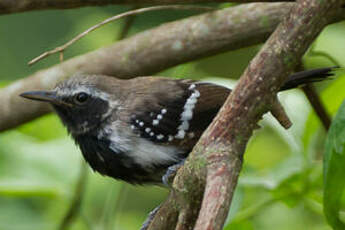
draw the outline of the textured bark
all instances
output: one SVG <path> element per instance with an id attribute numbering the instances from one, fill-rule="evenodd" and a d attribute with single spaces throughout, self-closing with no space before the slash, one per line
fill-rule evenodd
<path id="1" fill-rule="evenodd" d="M 316 0 L 299 0 L 272 35 L 249 65 L 237 85 L 212 123 L 204 133 L 183 167 L 178 173 L 174 183 L 177 197 L 190 198 L 181 200 L 184 202 L 179 202 L 181 209 L 188 213 L 198 213 L 195 218 L 188 218 L 192 220 L 198 217 L 196 222 L 185 223 L 186 228 L 180 229 L 191 229 L 193 225 L 195 230 L 213 229 L 217 230 L 222 228 L 228 213 L 230 205 L 242 164 L 243 154 L 247 143 L 262 115 L 271 109 L 278 90 L 298 63 L 309 46 L 327 23 L 336 13 L 345 1 L 337 0 L 320 1 Z M 199 202 L 191 199 L 198 198 L 204 190 L 200 213 L 194 211 L 199 208 L 190 204 Z M 207 162 L 206 167 L 201 166 Z"/>
<path id="2" fill-rule="evenodd" d="M 258 0 L 195 0 L 0 0 L 0 14 L 5 14 L 21 12 L 36 10 L 57 9 L 65 9 L 81 7 L 90 6 L 99 6 L 115 4 L 130 4 L 138 6 L 148 4 L 172 4 L 185 3 L 189 4 L 200 3 L 212 3 L 217 2 L 221 3 L 228 2 L 237 2 L 241 3 L 250 2 L 258 2 Z M 283 0 L 262 0 L 259 2 L 283 2 Z"/>
<path id="3" fill-rule="evenodd" d="M 29 104 L 16 95 L 25 90 L 50 88 L 58 81 L 77 71 L 113 75 L 124 78 L 153 73 L 174 65 L 205 56 L 258 43 L 266 39 L 269 34 L 284 16 L 283 21 L 245 71 L 238 84 L 215 119 L 203 135 L 183 167 L 178 173 L 173 185 L 174 189 L 168 199 L 162 206 L 148 227 L 150 229 L 173 229 L 176 224 L 176 229 L 221 229 L 227 215 L 242 165 L 243 154 L 248 140 L 256 126 L 257 122 L 265 112 L 269 111 L 276 97 L 277 91 L 289 75 L 308 47 L 326 24 L 333 20 L 333 15 L 344 17 L 344 11 L 340 11 L 340 3 L 344 4 L 344 0 L 299 0 L 296 5 L 292 3 L 272 4 L 250 4 L 207 14 L 167 24 L 153 30 L 144 32 L 116 44 L 76 58 L 46 70 L 41 71 L 0 91 L 0 129 L 4 130 L 32 119 L 48 111 L 47 107 L 35 102 Z M 290 14 L 286 14 L 292 6 Z"/>
<path id="4" fill-rule="evenodd" d="M 103 48 L 69 60 L 15 82 L 9 86 L 0 90 L 0 130 L 11 128 L 28 121 L 48 112 L 50 107 L 44 103 L 30 102 L 17 96 L 22 92 L 34 89 L 47 89 L 55 86 L 58 81 L 64 79 L 77 72 L 82 72 L 100 74 L 105 74 L 121 78 L 125 78 L 156 73 L 166 68 L 188 61 L 220 52 L 255 44 L 265 40 L 280 21 L 281 17 L 292 4 L 285 3 L 283 4 L 250 4 L 227 9 L 166 24 L 154 29 L 142 32 L 130 38 L 120 41 L 109 47 Z M 267 18 L 267 24 L 260 23 L 260 18 Z M 252 12 L 247 16 L 243 18 L 243 12 Z"/>
<path id="5" fill-rule="evenodd" d="M 238 6 L 189 18 L 166 24 L 156 28 L 142 32 L 130 38 L 122 40 L 109 47 L 103 48 L 71 59 L 47 69 L 38 72 L 14 83 L 0 90 L 0 131 L 11 128 L 38 117 L 50 111 L 49 106 L 44 103 L 30 102 L 17 96 L 22 92 L 34 89 L 38 90 L 51 88 L 59 81 L 68 77 L 76 72 L 81 72 L 112 75 L 121 78 L 126 78 L 151 74 L 182 63 L 215 54 L 256 44 L 263 42 L 276 27 L 282 18 L 294 3 L 253 3 Z M 338 12 L 338 17 L 333 21 L 345 19 L 345 10 Z"/>

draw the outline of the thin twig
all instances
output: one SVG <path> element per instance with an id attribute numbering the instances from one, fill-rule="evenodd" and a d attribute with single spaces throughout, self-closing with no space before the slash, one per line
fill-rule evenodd
<path id="1" fill-rule="evenodd" d="M 69 226 L 78 215 L 79 215 L 81 203 L 85 189 L 85 187 L 87 179 L 87 166 L 83 160 L 81 164 L 79 179 L 75 189 L 73 198 L 72 203 L 69 209 L 62 220 L 58 229 L 63 230 L 68 229 Z"/>
<path id="2" fill-rule="evenodd" d="M 135 15 L 132 15 L 127 17 L 126 16 L 124 24 L 119 35 L 118 36 L 116 40 L 121 40 L 127 37 L 130 29 L 133 24 L 136 17 Z M 139 8 L 138 6 L 133 6 L 131 10 L 131 11 L 135 10 Z"/>
<path id="3" fill-rule="evenodd" d="M 58 52 L 62 53 L 63 51 L 71 45 L 85 36 L 89 33 L 104 25 L 121 18 L 126 17 L 131 15 L 135 15 L 150 11 L 167 10 L 198 10 L 207 11 L 214 10 L 216 9 L 211 7 L 197 6 L 175 5 L 165 5 L 167 6 L 161 5 L 163 6 L 156 6 L 144 8 L 136 9 L 137 10 L 128 11 L 124 13 L 110 17 L 99 23 L 91 27 L 78 35 L 63 45 L 55 48 L 55 49 L 42 53 L 42 54 L 28 62 L 28 65 L 31 65 L 48 56 L 54 54 Z"/>
<path id="4" fill-rule="evenodd" d="M 315 88 L 312 84 L 307 84 L 301 88 L 304 93 L 306 96 L 313 109 L 317 115 L 326 131 L 328 131 L 329 128 L 331 123 L 331 118 L 327 111 L 318 94 Z M 303 63 L 299 63 L 299 64 L 296 69 L 298 71 L 304 71 L 305 69 Z M 315 45 L 313 45 L 310 52 L 309 51 L 309 55 L 314 55 L 315 53 L 314 49 Z M 333 63 L 333 60 L 331 56 L 327 56 L 328 59 L 329 57 Z M 336 62 L 334 62 L 334 64 L 339 64 Z"/>
<path id="5" fill-rule="evenodd" d="M 302 88 L 302 89 L 309 101 L 320 120 L 324 127 L 326 131 L 329 129 L 331 123 L 331 119 L 330 116 L 326 110 L 325 107 L 321 101 L 319 95 L 318 95 L 314 86 L 310 84 L 308 84 L 303 87 Z"/>
<path id="6" fill-rule="evenodd" d="M 108 75 L 123 79 L 151 75 L 177 65 L 213 55 L 254 45 L 265 41 L 274 29 L 295 3 L 254 3 L 252 4 L 244 4 L 191 17 L 168 23 L 152 29 L 141 32 L 114 44 L 64 61 L 49 68 L 37 72 L 22 79 L 13 82 L 7 86 L 0 89 L 0 131 L 8 130 L 52 111 L 48 104 L 42 103 L 29 102 L 17 96 L 22 92 L 32 90 L 47 90 L 52 88 L 60 81 L 69 77 L 78 72 Z M 345 9 L 339 11 L 336 17 L 331 22 L 337 22 L 345 19 Z M 262 18 L 269 23 L 262 23 Z M 211 18 L 218 20 L 209 20 Z"/>

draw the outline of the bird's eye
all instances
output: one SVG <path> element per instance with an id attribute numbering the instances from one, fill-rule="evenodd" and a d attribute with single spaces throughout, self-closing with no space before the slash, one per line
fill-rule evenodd
<path id="1" fill-rule="evenodd" d="M 81 105 L 85 103 L 89 98 L 89 95 L 86 93 L 82 92 L 77 94 L 76 94 L 74 98 L 75 103 Z"/>

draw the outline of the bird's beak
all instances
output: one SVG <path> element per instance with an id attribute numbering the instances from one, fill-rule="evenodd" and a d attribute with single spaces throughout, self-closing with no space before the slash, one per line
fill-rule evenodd
<path id="1" fill-rule="evenodd" d="M 54 91 L 28 91 L 30 92 L 25 92 L 20 94 L 20 96 L 28 99 L 40 101 L 49 102 L 56 105 L 61 105 L 72 106 L 72 105 L 68 103 L 63 101 L 64 100 L 59 99 Z"/>

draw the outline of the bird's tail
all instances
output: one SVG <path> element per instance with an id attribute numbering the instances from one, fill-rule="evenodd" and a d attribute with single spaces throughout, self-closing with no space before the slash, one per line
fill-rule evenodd
<path id="1" fill-rule="evenodd" d="M 280 91 L 286 90 L 298 87 L 308 83 L 322 81 L 333 75 L 335 75 L 331 72 L 339 67 L 330 67 L 326 68 L 321 68 L 310 70 L 303 71 L 295 73 L 289 76 L 289 78 L 285 83 L 280 89 Z"/>

